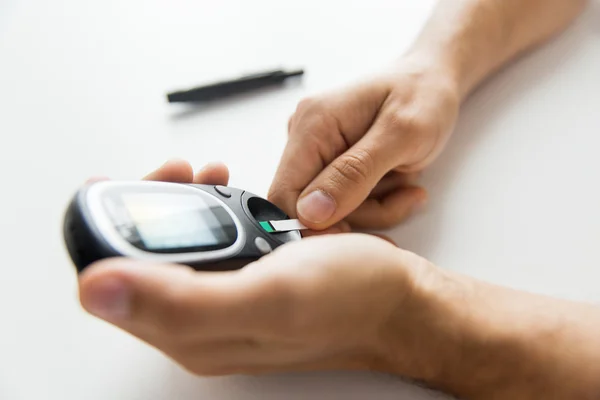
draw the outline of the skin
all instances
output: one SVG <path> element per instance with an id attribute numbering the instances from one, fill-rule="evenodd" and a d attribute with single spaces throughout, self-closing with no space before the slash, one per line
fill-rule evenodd
<path id="1" fill-rule="evenodd" d="M 100 261 L 80 275 L 80 300 L 84 309 L 152 345 L 190 371 L 199 375 L 257 374 L 286 371 L 340 369 L 371 370 L 397 374 L 466 399 L 600 399 L 600 310 L 594 306 L 508 289 L 443 270 L 428 261 L 375 236 L 347 232 L 350 225 L 367 228 L 392 226 L 425 201 L 427 193 L 417 185 L 418 172 L 432 163 L 448 141 L 462 101 L 483 79 L 515 57 L 561 31 L 581 10 L 584 2 L 575 0 L 442 0 L 415 45 L 387 72 L 370 80 L 302 102 L 290 120 L 289 139 L 269 197 L 292 215 L 297 214 L 315 231 L 313 236 L 284 246 L 239 271 L 220 273 L 196 272 L 182 265 L 154 264 L 119 258 Z M 229 174 L 225 165 L 213 164 L 196 173 L 185 161 L 170 161 L 144 179 L 227 185 Z M 335 205 L 329 217 L 314 221 L 315 210 L 297 204 L 317 189 Z M 325 209 L 322 196 L 315 207 Z"/>

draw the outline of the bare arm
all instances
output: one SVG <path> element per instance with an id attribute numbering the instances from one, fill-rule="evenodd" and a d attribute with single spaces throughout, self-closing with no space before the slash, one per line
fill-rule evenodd
<path id="1" fill-rule="evenodd" d="M 591 305 L 552 298 L 509 289 L 474 280 L 457 274 L 448 273 L 431 266 L 418 279 L 410 307 L 406 307 L 393 319 L 388 344 L 392 343 L 390 367 L 393 372 L 409 376 L 467 400 L 521 400 L 536 399 L 555 400 L 564 399 L 591 400 L 600 399 L 600 308 Z M 407 330 L 406 326 L 414 326 L 414 330 Z"/>
<path id="2" fill-rule="evenodd" d="M 498 287 L 457 275 L 439 271 L 434 267 L 435 272 L 421 278 L 411 312 L 405 309 L 395 318 L 396 326 L 391 329 L 387 343 L 392 343 L 391 369 L 468 399 L 483 400 L 506 399 L 600 399 L 600 309 L 589 305 L 559 300 Z M 573 21 L 587 3 L 582 0 L 440 0 L 430 20 L 407 56 L 449 78 L 462 98 L 466 97 L 480 82 L 521 54 L 559 33 Z M 416 328 L 410 331 L 405 329 L 409 315 L 414 317 L 410 324 Z"/>
<path id="3" fill-rule="evenodd" d="M 460 93 L 464 96 L 493 72 L 525 51 L 529 50 L 562 31 L 580 14 L 587 2 L 586 0 L 440 0 L 425 28 L 409 53 L 437 63 L 451 73 Z"/>

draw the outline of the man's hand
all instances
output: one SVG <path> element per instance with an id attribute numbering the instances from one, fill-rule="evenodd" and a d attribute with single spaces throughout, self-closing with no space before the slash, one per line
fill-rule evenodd
<path id="1" fill-rule="evenodd" d="M 321 230 L 344 220 L 359 228 L 386 228 L 398 223 L 425 200 L 426 192 L 416 185 L 417 173 L 430 164 L 442 150 L 453 129 L 461 102 L 481 82 L 506 63 L 564 29 L 583 10 L 586 0 L 477 0 L 452 1 L 441 0 L 435 8 L 430 19 L 414 44 L 396 65 L 386 74 L 348 88 L 319 96 L 301 102 L 289 122 L 289 139 L 268 197 L 290 215 L 299 217 L 310 229 Z"/>
<path id="2" fill-rule="evenodd" d="M 419 172 L 433 161 L 443 148 L 453 129 L 459 109 L 458 89 L 444 70 L 428 66 L 424 62 L 406 59 L 394 67 L 394 71 L 346 89 L 302 101 L 289 122 L 289 139 L 270 191 L 269 198 L 291 216 L 297 217 L 309 227 L 318 230 L 327 228 L 343 220 L 358 228 L 385 228 L 395 225 L 426 200 L 426 191 L 416 185 Z"/>
<path id="3" fill-rule="evenodd" d="M 410 269 L 403 265 L 413 261 L 400 250 L 384 240 L 363 234 L 344 234 L 313 237 L 286 245 L 239 271 L 220 273 L 201 273 L 180 265 L 142 263 L 123 259 L 101 261 L 84 272 L 80 279 L 81 304 L 91 313 L 129 332 L 162 351 L 188 370 L 198 375 L 252 374 L 287 371 L 336 369 L 370 369 L 383 366 L 386 355 L 380 341 L 380 334 L 387 326 L 389 319 L 410 295 L 412 282 Z"/>
<path id="4" fill-rule="evenodd" d="M 195 374 L 208 375 L 314 369 L 368 369 L 384 366 L 387 353 L 380 339 L 390 319 L 411 295 L 416 271 L 424 260 L 374 236 L 358 234 L 320 236 L 288 244 L 239 271 L 218 273 L 197 272 L 186 266 L 166 264 L 154 264 L 119 258 L 101 261 L 88 267 L 80 277 L 80 297 L 83 307 L 91 313 L 127 331 L 159 349 Z M 183 162 L 171 162 L 149 175 L 145 179 L 218 184 L 227 184 L 228 169 L 221 165 L 210 166 L 194 176 L 190 166 Z"/>

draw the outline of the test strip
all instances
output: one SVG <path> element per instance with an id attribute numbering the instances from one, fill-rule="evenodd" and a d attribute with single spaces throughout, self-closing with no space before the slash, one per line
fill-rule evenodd
<path id="1" fill-rule="evenodd" d="M 270 233 L 286 232 L 296 230 L 303 230 L 308 228 L 297 219 L 290 219 L 288 220 L 266 221 L 260 222 L 261 227 L 266 231 Z"/>

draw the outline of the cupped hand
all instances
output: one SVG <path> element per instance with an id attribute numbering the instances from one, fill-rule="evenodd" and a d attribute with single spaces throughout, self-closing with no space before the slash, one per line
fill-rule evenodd
<path id="1" fill-rule="evenodd" d="M 290 215 L 298 218 L 312 229 L 321 230 L 345 220 L 357 228 L 387 228 L 396 224 L 425 202 L 427 195 L 426 191 L 417 185 L 418 173 L 439 155 L 453 129 L 459 108 L 458 91 L 443 70 L 425 66 L 415 61 L 403 60 L 393 71 L 345 89 L 328 93 L 302 101 L 290 120 L 288 141 L 269 193 L 269 199 Z"/>
<path id="2" fill-rule="evenodd" d="M 91 265 L 80 275 L 79 286 L 81 303 L 85 310 L 128 332 L 155 347 L 187 369 L 199 375 L 249 374 L 295 370 L 350 369 L 376 368 L 386 356 L 380 337 L 392 315 L 398 310 L 411 292 L 415 267 L 420 263 L 418 258 L 375 236 L 359 234 L 317 236 L 281 246 L 272 253 L 238 271 L 228 272 L 197 272 L 186 266 L 171 264 L 156 264 L 121 258 L 107 259 Z M 172 161 L 150 175 L 146 179 L 218 184 L 226 184 L 228 173 L 223 165 L 211 166 L 194 175 L 188 163 Z"/>

